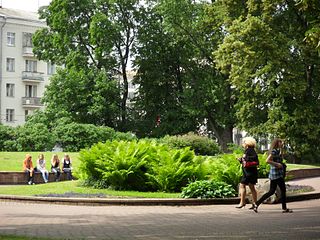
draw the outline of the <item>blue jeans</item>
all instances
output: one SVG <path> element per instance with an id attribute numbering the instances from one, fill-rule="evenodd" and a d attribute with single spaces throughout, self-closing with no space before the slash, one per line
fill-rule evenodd
<path id="1" fill-rule="evenodd" d="M 55 181 L 59 181 L 60 177 L 60 168 L 56 168 L 52 167 L 51 170 L 55 175 Z"/>

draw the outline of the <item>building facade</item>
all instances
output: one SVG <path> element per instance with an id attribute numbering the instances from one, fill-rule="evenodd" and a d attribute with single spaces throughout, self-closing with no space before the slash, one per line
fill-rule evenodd
<path id="1" fill-rule="evenodd" d="M 48 83 L 49 78 L 55 71 L 55 66 L 45 62 L 37 60 L 32 51 L 33 50 L 32 37 L 35 31 L 46 26 L 45 22 L 38 20 L 38 14 L 19 10 L 0 8 L 0 63 L 1 67 L 0 72 L 0 123 L 6 125 L 13 126 L 17 126 L 25 123 L 27 116 L 31 114 L 34 110 L 43 108 L 41 101 L 45 88 Z"/>

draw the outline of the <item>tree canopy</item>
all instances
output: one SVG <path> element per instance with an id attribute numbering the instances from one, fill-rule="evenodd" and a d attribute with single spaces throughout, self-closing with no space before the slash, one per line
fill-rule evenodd
<path id="1" fill-rule="evenodd" d="M 123 130 L 130 130 L 141 136 L 160 136 L 186 133 L 190 131 L 197 131 L 205 125 L 208 134 L 214 136 L 225 151 L 232 138 L 232 130 L 235 126 L 255 136 L 280 137 L 285 138 L 299 158 L 308 158 L 308 155 L 320 155 L 320 134 L 318 113 L 320 109 L 319 39 L 320 7 L 318 1 L 312 0 L 289 1 L 285 0 L 243 1 L 218 0 L 214 1 L 166 0 L 157 1 L 121 0 L 77 0 L 73 1 L 61 0 L 53 0 L 47 8 L 43 8 L 40 13 L 42 18 L 46 19 L 48 27 L 37 32 L 34 37 L 34 52 L 41 59 L 55 63 L 63 67 L 52 77 L 44 98 L 47 113 L 56 118 L 60 115 L 67 116 L 80 123 L 92 123 L 98 125 L 106 125 Z M 129 110 L 127 107 L 128 89 L 128 62 L 131 57 L 136 74 L 134 81 L 138 88 L 138 92 Z"/>
<path id="2" fill-rule="evenodd" d="M 306 158 L 308 154 L 319 152 L 319 131 L 320 118 L 318 118 L 320 89 L 319 69 L 320 59 L 315 48 L 307 44 L 305 40 L 305 34 L 308 30 L 309 19 L 298 8 L 294 2 L 278 0 L 258 2 L 248 1 L 237 8 L 234 12 L 225 10 L 234 7 L 227 1 L 220 5 L 221 11 L 226 13 L 224 17 L 227 34 L 215 54 L 219 68 L 229 73 L 229 80 L 240 93 L 236 108 L 237 123 L 239 127 L 257 135 L 266 133 L 271 135 L 286 138 L 296 153 L 301 158 Z"/>

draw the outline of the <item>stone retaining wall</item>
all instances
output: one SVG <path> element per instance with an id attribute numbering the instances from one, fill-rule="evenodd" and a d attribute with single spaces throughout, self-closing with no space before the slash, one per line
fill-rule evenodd
<path id="1" fill-rule="evenodd" d="M 27 183 L 27 178 L 26 173 L 22 172 L 8 172 L 0 171 L 0 185 L 28 184 Z M 35 174 L 34 172 L 34 177 L 33 179 L 35 184 L 44 183 L 44 181 L 40 172 L 36 172 Z M 64 181 L 68 180 L 67 178 L 67 174 L 62 172 L 60 175 L 60 181 Z M 54 182 L 55 180 L 55 178 L 54 173 L 49 172 L 49 182 Z"/>
<path id="2" fill-rule="evenodd" d="M 308 168 L 304 169 L 297 169 L 291 170 L 287 172 L 287 175 L 289 179 L 297 179 L 302 178 L 315 177 L 319 177 L 320 175 L 320 168 Z"/>

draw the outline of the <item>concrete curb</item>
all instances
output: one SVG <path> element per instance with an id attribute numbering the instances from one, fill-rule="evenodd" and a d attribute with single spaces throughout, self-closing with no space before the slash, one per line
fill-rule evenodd
<path id="1" fill-rule="evenodd" d="M 287 196 L 287 202 L 303 201 L 308 200 L 316 199 L 320 199 L 320 192 L 312 192 L 308 193 L 303 193 L 295 195 Z"/>
<path id="2" fill-rule="evenodd" d="M 141 206 L 156 205 L 178 206 L 189 205 L 205 205 L 228 204 L 236 204 L 240 201 L 238 197 L 230 198 L 218 199 L 171 199 L 165 198 L 161 199 L 147 198 L 71 198 L 49 197 L 38 197 L 26 196 L 4 195 L 0 195 L 0 201 L 20 201 L 32 203 L 62 204 L 69 205 L 84 205 L 93 206 L 116 205 Z"/>
<path id="3" fill-rule="evenodd" d="M 97 206 L 119 205 L 136 206 L 155 206 L 160 205 L 169 206 L 208 205 L 218 205 L 239 204 L 239 197 L 218 199 L 167 199 L 169 198 L 162 199 L 140 198 L 134 198 L 130 199 L 122 198 L 72 198 L 46 197 L 19 196 L 11 195 L 0 195 L 0 201 L 12 201 L 19 202 L 36 203 L 51 204 L 74 205 Z M 287 196 L 287 202 L 301 201 L 315 199 L 320 199 L 320 192 L 310 192 Z"/>

